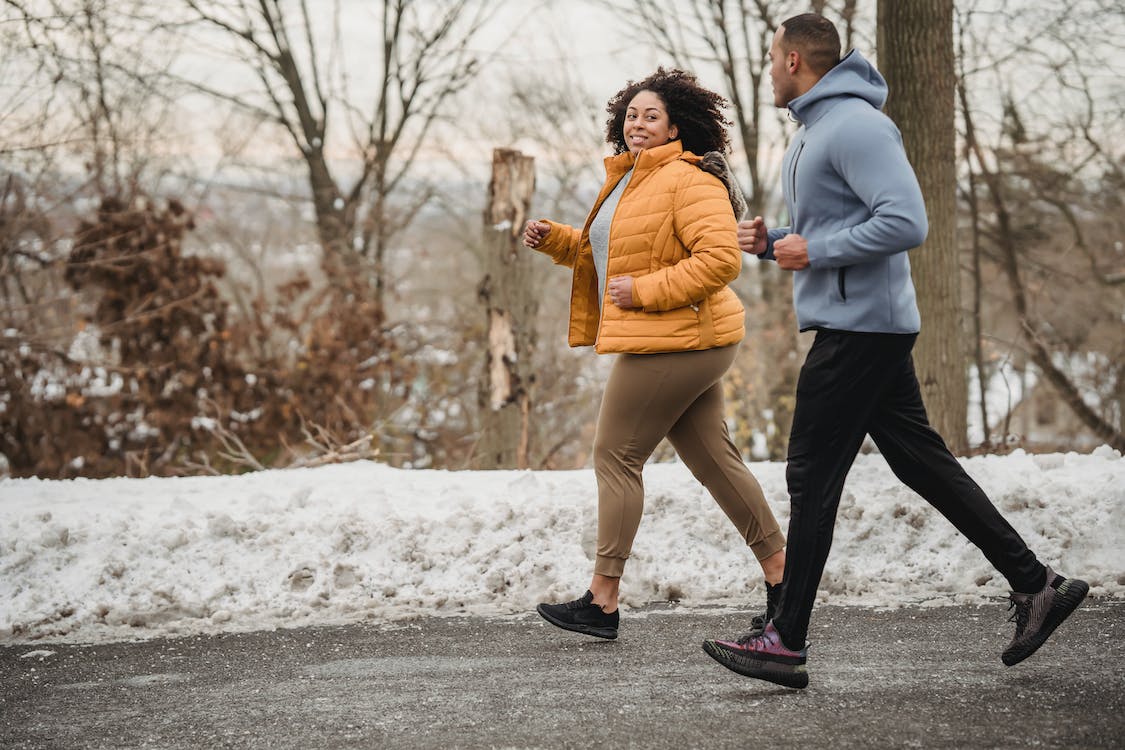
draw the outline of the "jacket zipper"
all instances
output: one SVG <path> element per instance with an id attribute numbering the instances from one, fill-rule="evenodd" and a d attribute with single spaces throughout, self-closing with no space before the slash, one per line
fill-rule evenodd
<path id="1" fill-rule="evenodd" d="M 846 302 L 847 300 L 845 277 L 846 271 L 846 267 L 843 267 L 838 270 L 838 287 L 842 300 Z"/>
<path id="2" fill-rule="evenodd" d="M 583 241 L 588 232 L 593 219 L 612 191 L 617 186 L 616 185 L 606 193 L 606 197 L 596 204 L 590 213 L 579 241 Z M 596 328 L 595 339 L 593 346 L 596 352 L 599 343 L 604 319 L 604 306 L 605 300 L 604 297 L 599 306 L 598 320 Z M 618 199 L 618 206 L 634 182 L 631 177 L 628 185 L 626 185 Z M 641 153 L 637 153 L 634 157 L 632 166 L 622 176 L 635 169 Z M 607 235 L 607 243 L 611 245 L 612 225 L 612 217 Z M 608 251 L 607 247 L 607 274 L 608 272 Z"/>
<path id="3" fill-rule="evenodd" d="M 797 230 L 796 221 L 797 198 L 796 189 L 797 165 L 805 144 L 805 140 L 802 140 L 794 157 L 792 167 L 790 173 L 792 205 L 792 215 L 790 218 L 790 227 L 795 234 Z"/>

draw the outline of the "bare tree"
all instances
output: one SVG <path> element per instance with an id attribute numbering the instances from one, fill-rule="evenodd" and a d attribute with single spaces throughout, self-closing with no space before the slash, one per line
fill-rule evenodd
<path id="1" fill-rule="evenodd" d="M 1065 371 L 1055 361 L 1053 339 L 1033 318 L 1016 242 L 1019 234 L 1013 223 L 1013 213 L 1007 201 L 1001 175 L 989 163 L 976 138 L 971 116 L 965 120 L 966 133 L 982 179 L 987 188 L 996 217 L 996 238 L 1015 309 L 1032 360 L 1058 392 L 1065 402 L 1093 432 L 1096 436 L 1119 450 L 1125 450 L 1125 434 L 1099 414 L 1085 402 L 1079 389 Z"/>
<path id="2" fill-rule="evenodd" d="M 962 193 L 971 211 L 972 266 L 977 280 L 976 310 L 991 296 L 996 297 L 990 319 L 980 314 L 980 341 L 991 338 L 1025 356 L 1091 434 L 1118 449 L 1125 445 L 1119 363 L 1125 352 L 1120 330 L 1120 310 L 1125 301 L 1125 254 L 1118 239 L 1122 230 L 1121 191 L 1125 158 L 1116 132 L 1125 104 L 1118 76 L 1103 74 L 1120 69 L 1121 31 L 1125 26 L 1125 9 L 1095 0 L 1073 0 L 1067 3 L 1046 5 L 1037 13 L 1004 5 L 981 20 L 969 10 L 960 17 L 961 73 L 958 90 L 968 162 L 968 184 Z M 984 277 L 992 272 L 1008 293 L 998 296 Z M 1001 38 L 991 33 L 998 23 L 1009 31 Z M 978 370 L 986 358 L 978 354 Z"/>
<path id="3" fill-rule="evenodd" d="M 491 11 L 485 0 L 435 0 L 424 5 L 403 0 L 382 0 L 371 20 L 374 91 L 369 106 L 360 106 L 356 72 L 347 68 L 342 42 L 340 1 L 334 0 L 328 13 L 319 5 L 315 14 L 308 0 L 241 0 L 235 3 L 213 0 L 185 0 L 192 25 L 221 32 L 235 45 L 238 62 L 257 77 L 258 91 L 253 94 L 236 93 L 194 80 L 194 87 L 281 126 L 304 162 L 328 275 L 339 287 L 350 287 L 360 274 L 372 285 L 378 308 L 385 306 L 387 253 L 392 239 L 408 225 L 433 195 L 423 187 L 404 200 L 395 199 L 408 193 L 409 178 L 429 134 L 452 96 L 477 74 L 481 61 L 471 45 Z M 351 155 L 359 162 L 355 177 L 338 165 L 337 155 Z M 319 19 L 327 19 L 328 29 L 318 26 Z"/>
<path id="4" fill-rule="evenodd" d="M 178 42 L 171 38 L 158 48 L 130 43 L 139 39 L 138 21 L 147 4 L 136 0 L 111 3 L 107 0 L 48 0 L 42 3 L 30 3 L 25 0 L 4 0 L 7 10 L 17 18 L 24 34 L 19 43 L 29 62 L 34 61 L 39 88 L 31 94 L 40 106 L 49 108 L 55 117 L 46 131 L 24 133 L 36 141 L 25 146 L 42 152 L 61 151 L 82 157 L 94 193 L 101 196 L 134 194 L 143 171 L 155 177 L 154 153 L 161 151 L 154 144 L 170 141 L 167 125 L 170 101 L 159 88 L 161 75 L 167 71 L 178 50 Z"/>
<path id="5" fill-rule="evenodd" d="M 61 349 L 81 326 L 79 304 L 61 279 L 67 236 L 82 215 L 83 200 L 119 196 L 128 200 L 137 195 L 141 181 L 156 183 L 173 158 L 154 154 L 175 150 L 155 148 L 155 144 L 173 142 L 166 132 L 167 104 L 151 79 L 137 73 L 134 69 L 164 70 L 176 53 L 174 42 L 155 50 L 141 45 L 127 49 L 123 39 L 132 38 L 134 17 L 145 4 L 132 0 L 111 4 L 106 0 L 4 0 L 0 5 L 0 32 L 5 53 L 0 71 L 8 93 L 0 110 L 0 153 L 6 169 L 0 185 L 0 292 L 4 327 L 19 331 L 21 336 L 9 339 L 44 351 Z"/>

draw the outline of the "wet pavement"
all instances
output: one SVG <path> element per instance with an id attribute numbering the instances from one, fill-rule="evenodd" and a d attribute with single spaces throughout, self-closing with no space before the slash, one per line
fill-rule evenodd
<path id="1" fill-rule="evenodd" d="M 712 662 L 699 648 L 703 638 L 733 636 L 744 628 L 753 612 L 667 609 L 623 610 L 620 640 L 601 641 L 558 630 L 533 615 L 504 619 L 426 618 L 392 626 L 361 624 L 91 645 L 37 643 L 0 646 L 0 748 L 670 748 L 961 747 L 1122 748 L 1125 739 L 1125 601 L 1088 601 L 1033 658 L 1010 669 L 998 659 L 1012 632 L 1004 604 L 877 611 L 853 607 L 819 607 L 810 633 L 809 690 L 793 691 L 741 677 Z"/>

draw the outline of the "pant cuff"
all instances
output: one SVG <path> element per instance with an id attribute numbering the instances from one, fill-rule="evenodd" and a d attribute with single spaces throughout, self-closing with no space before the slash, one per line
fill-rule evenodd
<path id="1" fill-rule="evenodd" d="M 625 563 L 627 558 L 610 557 L 601 555 L 597 555 L 595 564 L 594 573 L 608 577 L 620 578 L 623 574 Z"/>
<path id="2" fill-rule="evenodd" d="M 749 544 L 757 560 L 761 561 L 771 556 L 784 548 L 786 544 L 786 540 L 784 534 L 779 530 L 771 533 L 762 539 L 752 542 Z"/>
<path id="3" fill-rule="evenodd" d="M 1041 591 L 1051 583 L 1051 576 L 1054 572 L 1051 568 L 1038 562 L 1041 571 L 1035 579 L 1035 583 L 1030 583 L 1026 589 L 1018 586 L 1009 578 L 1009 585 L 1013 591 L 1020 593 L 1035 594 Z"/>

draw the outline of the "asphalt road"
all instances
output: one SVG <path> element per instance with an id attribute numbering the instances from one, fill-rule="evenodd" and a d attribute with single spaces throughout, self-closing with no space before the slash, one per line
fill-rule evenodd
<path id="1" fill-rule="evenodd" d="M 738 676 L 714 663 L 699 647 L 704 638 L 737 634 L 752 613 L 623 610 L 621 638 L 611 643 L 556 630 L 533 615 L 510 619 L 426 618 L 392 628 L 366 624 L 83 646 L 40 643 L 0 646 L 0 747 L 9 748 L 712 748 L 916 747 L 921 748 L 1125 748 L 1125 602 L 1087 602 L 1032 659 L 1009 669 L 998 658 L 1011 633 L 1004 604 L 880 611 L 823 606 L 814 613 L 809 690 L 792 691 Z"/>

